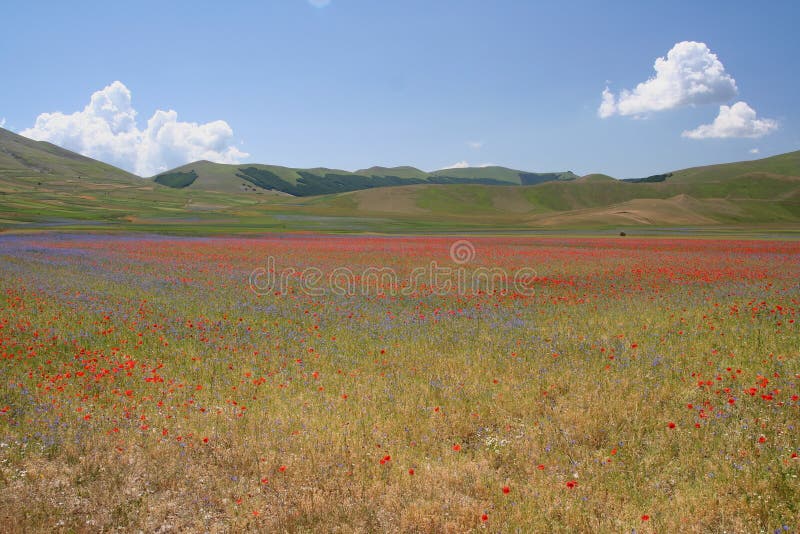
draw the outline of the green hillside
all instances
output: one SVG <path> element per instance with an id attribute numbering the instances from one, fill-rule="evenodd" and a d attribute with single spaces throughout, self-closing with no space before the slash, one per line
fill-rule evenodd
<path id="1" fill-rule="evenodd" d="M 502 188 L 479 185 L 434 185 L 354 192 L 327 198 L 315 206 L 319 211 L 327 204 L 331 211 L 349 206 L 351 211 L 379 216 L 392 216 L 434 221 L 451 219 L 485 221 L 500 225 L 588 227 L 614 225 L 636 225 L 793 224 L 800 221 L 800 151 L 759 160 L 687 169 L 643 180 L 622 181 L 603 174 L 592 174 L 573 180 L 552 180 L 533 186 Z"/>
<path id="2" fill-rule="evenodd" d="M 570 171 L 549 173 L 536 173 L 514 170 L 498 166 L 486 166 L 484 167 L 474 167 L 443 169 L 431 173 L 433 176 L 448 177 L 459 179 L 482 180 L 495 180 L 499 182 L 505 182 L 516 185 L 533 185 L 547 181 L 560 180 L 572 180 L 579 177 Z"/>
<path id="3" fill-rule="evenodd" d="M 225 195 L 203 192 L 188 193 L 154 183 L 112 166 L 47 143 L 34 141 L 0 128 L 0 229 L 36 227 L 68 228 L 74 225 L 101 228 L 107 225 L 126 225 L 142 219 L 170 222 L 177 218 L 208 219 L 213 212 L 255 203 L 242 195 Z"/>
<path id="4" fill-rule="evenodd" d="M 785 176 L 800 177 L 800 150 L 765 158 L 754 160 L 697 167 L 674 171 L 668 180 L 674 183 L 705 182 L 728 180 L 753 174 L 760 175 Z"/>
<path id="5" fill-rule="evenodd" d="M 426 172 L 411 166 L 384 167 L 380 166 L 375 166 L 368 168 L 355 171 L 355 173 L 370 176 L 395 176 L 400 178 L 413 179 L 419 179 L 423 180 L 429 175 Z"/>
<path id="6" fill-rule="evenodd" d="M 534 227 L 604 227 L 610 225 L 651 225 L 776 224 L 800 222 L 800 178 L 766 179 L 762 182 L 734 177 L 729 183 L 705 184 L 628 183 L 612 179 L 593 177 L 569 182 L 550 182 L 538 185 L 502 188 L 482 185 L 428 185 L 358 191 L 322 198 L 307 210 L 317 213 L 358 213 L 364 216 L 406 218 L 410 220 L 435 222 L 457 220 L 465 224 Z"/>
<path id="7" fill-rule="evenodd" d="M 800 151 L 758 160 L 680 170 L 642 180 L 622 181 L 599 173 L 578 178 L 572 173 L 525 173 L 499 167 L 450 169 L 428 174 L 411 167 L 375 167 L 355 172 L 324 168 L 300 169 L 258 164 L 235 165 L 195 162 L 148 180 L 47 143 L 33 141 L 0 129 L 0 230 L 77 229 L 144 231 L 201 234 L 284 231 L 369 232 L 535 231 L 539 229 L 589 229 L 640 227 L 765 228 L 783 232 L 800 232 Z M 534 185 L 519 185 L 512 181 L 515 172 L 520 184 L 545 180 Z"/>
<path id="8" fill-rule="evenodd" d="M 132 174 L 110 165 L 91 159 L 49 143 L 32 140 L 4 129 L 0 128 L 0 180 L 8 184 L 15 184 L 17 178 L 26 179 L 38 178 L 46 179 L 56 177 L 60 179 L 79 180 L 84 182 L 141 184 L 141 179 Z"/>
<path id="9" fill-rule="evenodd" d="M 251 167 L 271 172 L 290 183 L 295 184 L 300 177 L 295 170 L 285 167 L 271 165 L 253 164 L 236 165 L 216 163 L 203 160 L 178 167 L 172 170 L 153 177 L 154 181 L 159 182 L 160 177 L 180 173 L 184 174 L 195 173 L 197 178 L 189 184 L 176 188 L 190 187 L 196 190 L 221 192 L 226 193 L 240 193 L 263 192 L 247 180 L 238 177 L 241 168 Z"/>
<path id="10" fill-rule="evenodd" d="M 200 161 L 185 165 L 154 177 L 154 181 L 177 189 L 188 188 L 198 190 L 231 193 L 263 193 L 269 191 L 304 197 L 384 187 L 424 184 L 529 185 L 552 181 L 577 179 L 576 175 L 570 172 L 536 173 L 515 170 L 497 166 L 445 169 L 428 173 L 410 166 L 392 167 L 373 167 L 352 172 L 338 169 L 321 168 L 299 169 L 271 165 L 255 164 L 232 165 Z"/>

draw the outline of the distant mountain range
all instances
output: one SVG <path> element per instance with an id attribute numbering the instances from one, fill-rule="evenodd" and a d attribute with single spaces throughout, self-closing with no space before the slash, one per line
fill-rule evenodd
<path id="1" fill-rule="evenodd" d="M 429 173 L 412 167 L 373 167 L 352 172 L 323 168 L 301 169 L 259 164 L 226 165 L 202 161 L 188 164 L 151 178 L 143 178 L 45 142 L 37 142 L 0 128 L 0 229 L 42 228 L 81 229 L 119 229 L 195 233 L 285 231 L 291 230 L 408 232 L 453 231 L 517 231 L 541 228 L 603 228 L 657 226 L 765 226 L 800 230 L 800 151 L 757 160 L 682 169 L 634 180 L 619 180 L 598 173 L 579 177 L 571 172 L 532 173 L 497 166 L 447 169 Z"/>

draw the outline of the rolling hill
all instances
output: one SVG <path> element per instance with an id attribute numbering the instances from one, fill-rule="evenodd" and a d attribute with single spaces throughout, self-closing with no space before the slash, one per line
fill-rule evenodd
<path id="1" fill-rule="evenodd" d="M 757 160 L 683 169 L 638 180 L 622 181 L 600 173 L 577 177 L 571 173 L 527 173 L 501 167 L 447 169 L 429 173 L 410 167 L 374 167 L 353 172 L 325 168 L 301 169 L 259 164 L 223 165 L 201 160 L 148 180 L 48 143 L 36 142 L 0 128 L 0 229 L 103 229 L 207 234 L 297 230 L 326 231 L 432 232 L 441 231 L 535 231 L 539 229 L 588 229 L 642 227 L 685 227 L 774 228 L 778 231 L 800 231 L 800 151 Z"/>
<path id="2" fill-rule="evenodd" d="M 108 184 L 113 183 L 142 185 L 141 178 L 115 167 L 62 148 L 47 142 L 35 141 L 0 128 L 0 181 L 19 184 L 17 179 L 46 178 L 56 178 Z"/>
<path id="3" fill-rule="evenodd" d="M 188 195 L 139 177 L 115 167 L 45 142 L 35 141 L 0 128 L 0 228 L 47 227 L 65 228 L 76 225 L 99 226 L 125 224 L 144 218 L 170 220 L 177 215 L 182 217 L 191 216 L 195 212 L 209 212 L 253 203 L 250 199 L 204 192 L 198 192 Z"/>
<path id="4" fill-rule="evenodd" d="M 343 170 L 324 168 L 301 169 L 259 164 L 245 164 L 235 165 L 198 161 L 152 177 L 155 182 L 177 189 L 190 189 L 231 193 L 261 193 L 269 191 L 302 197 L 386 187 L 428 184 L 532 185 L 549 181 L 578 179 L 577 175 L 571 172 L 533 173 L 496 166 L 444 169 L 428 173 L 410 166 L 392 167 L 373 167 L 352 172 Z"/>

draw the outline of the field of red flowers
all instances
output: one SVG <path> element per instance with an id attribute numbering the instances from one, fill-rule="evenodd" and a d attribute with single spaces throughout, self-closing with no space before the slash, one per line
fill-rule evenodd
<path id="1" fill-rule="evenodd" d="M 440 532 L 489 531 L 783 532 L 800 530 L 800 338 L 796 321 L 800 304 L 800 242 L 648 238 L 537 238 L 359 237 L 292 235 L 257 238 L 175 238 L 159 236 L 43 235 L 0 236 L 0 522 L 4 531 L 242 531 Z M 452 251 L 456 240 L 468 249 L 464 255 Z"/>

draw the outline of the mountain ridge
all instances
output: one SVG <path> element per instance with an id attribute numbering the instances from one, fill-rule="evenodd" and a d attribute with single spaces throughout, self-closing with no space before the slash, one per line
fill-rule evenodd
<path id="1" fill-rule="evenodd" d="M 312 196 L 383 187 L 425 184 L 466 184 L 477 183 L 487 185 L 531 185 L 556 180 L 573 180 L 579 177 L 570 171 L 541 173 L 517 170 L 499 166 L 452 168 L 426 172 L 411 166 L 384 167 L 376 166 L 354 171 L 321 167 L 309 168 L 296 168 L 267 164 L 250 163 L 240 164 L 223 164 L 206 161 L 198 161 L 183 165 L 152 177 L 155 182 L 175 188 L 191 188 L 208 191 L 253 193 L 262 190 L 279 192 L 297 196 Z M 194 172 L 193 180 L 189 175 Z"/>

